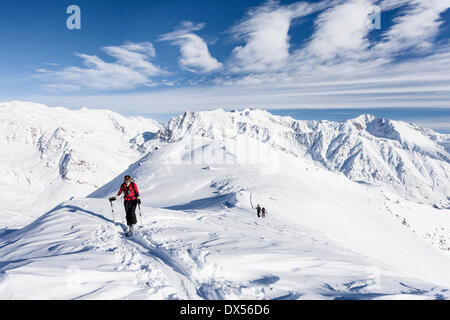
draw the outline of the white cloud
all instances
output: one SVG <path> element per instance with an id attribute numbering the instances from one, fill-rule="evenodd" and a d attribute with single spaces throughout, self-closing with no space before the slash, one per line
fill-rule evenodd
<path id="1" fill-rule="evenodd" d="M 245 18 L 230 30 L 235 37 L 245 42 L 234 49 L 225 67 L 212 57 L 204 40 L 194 33 L 204 28 L 204 24 L 185 22 L 175 31 L 161 36 L 160 40 L 169 41 L 180 47 L 181 54 L 179 63 L 183 68 L 199 73 L 224 70 L 212 79 L 201 75 L 186 79 L 159 79 L 158 84 L 176 87 L 169 90 L 155 90 L 146 94 L 98 95 L 85 98 L 73 96 L 69 98 L 87 105 L 119 106 L 133 104 L 137 107 L 181 111 L 187 108 L 235 107 L 258 106 L 271 108 L 320 107 L 450 107 L 450 46 L 441 43 L 437 45 L 434 40 L 442 22 L 439 17 L 450 5 L 449 1 L 421 0 L 395 0 L 390 1 L 352 0 L 348 1 L 323 1 L 312 5 L 299 3 L 284 6 L 273 2 L 251 10 Z M 150 62 L 155 55 L 154 47 L 150 43 L 137 44 L 130 43 L 117 47 L 104 47 L 105 52 L 116 60 L 112 63 L 106 62 L 96 56 L 80 54 L 84 67 L 68 67 L 56 72 L 41 69 L 40 76 L 53 81 L 46 89 L 55 91 L 82 88 L 92 88 L 100 90 L 123 89 L 155 85 L 151 78 L 164 72 Z M 368 6 L 374 2 L 386 10 L 401 8 L 390 27 L 382 25 L 381 38 L 377 43 L 369 43 L 370 30 L 366 27 Z M 319 12 L 310 41 L 295 50 L 290 49 L 289 29 L 294 20 L 313 12 Z M 422 55 L 409 55 L 407 59 L 398 59 L 397 54 L 408 51 Z M 212 85 L 205 91 L 204 78 Z"/>
<path id="2" fill-rule="evenodd" d="M 432 45 L 441 22 L 438 17 L 450 4 L 437 1 L 428 2 L 415 0 L 376 3 L 370 0 L 352 0 L 350 1 L 334 1 L 332 6 L 323 11 L 315 21 L 315 29 L 310 41 L 304 46 L 289 54 L 287 47 L 286 36 L 282 36 L 283 46 L 272 45 L 263 41 L 253 43 L 252 37 L 249 41 L 254 51 L 257 47 L 263 59 L 256 53 L 248 54 L 247 65 L 240 68 L 238 73 L 231 77 L 222 77 L 216 80 L 217 85 L 245 86 L 252 90 L 258 87 L 262 87 L 280 90 L 297 90 L 313 95 L 313 90 L 324 95 L 337 95 L 340 90 L 346 95 L 353 94 L 354 96 L 363 94 L 375 96 L 385 90 L 386 94 L 398 94 L 401 90 L 397 88 L 391 89 L 398 83 L 411 88 L 411 92 L 416 89 L 420 92 L 447 92 L 449 87 L 448 66 L 450 62 L 447 55 L 448 47 L 440 50 Z M 402 16 L 394 20 L 394 24 L 384 32 L 384 38 L 377 46 L 369 43 L 368 36 L 370 31 L 367 27 L 369 7 L 378 3 L 383 8 L 387 7 L 391 9 L 409 4 L 402 12 Z M 264 21 L 268 20 L 267 15 L 284 9 L 275 3 L 255 10 L 244 23 L 250 23 L 256 30 L 265 31 Z M 406 48 L 415 48 L 425 41 L 429 43 L 430 49 L 427 57 L 396 61 L 396 54 Z M 335 88 L 324 90 L 324 83 L 334 83 Z M 273 46 L 278 48 L 275 55 L 266 56 Z M 274 68 L 270 68 L 264 61 L 272 61 Z M 430 82 L 417 86 L 421 80 Z M 353 86 L 356 90 L 349 90 L 348 85 Z M 416 29 L 408 34 L 409 27 Z M 442 94 L 441 98 L 445 100 L 447 96 Z M 285 27 L 282 35 L 287 35 Z M 290 21 L 285 17 L 284 22 Z M 329 4 L 323 1 L 324 6 Z M 253 15 L 259 18 L 254 20 Z"/>
<path id="3" fill-rule="evenodd" d="M 75 85 L 60 83 L 56 83 L 52 84 L 45 84 L 41 87 L 47 91 L 54 93 L 57 93 L 62 91 L 67 93 L 70 92 L 76 92 L 80 90 L 81 89 L 79 86 Z"/>
<path id="4" fill-rule="evenodd" d="M 175 45 L 179 45 L 181 56 L 179 62 L 181 67 L 192 72 L 207 73 L 218 70 L 222 68 L 222 64 L 210 54 L 208 47 L 204 40 L 192 32 L 203 29 L 204 24 L 194 24 L 188 21 L 182 23 L 181 28 L 173 32 L 165 34 L 160 37 L 160 41 L 169 41 Z"/>
<path id="5" fill-rule="evenodd" d="M 353 0 L 337 5 L 325 11 L 315 20 L 316 30 L 308 46 L 306 53 L 320 58 L 324 60 L 334 58 L 337 56 L 360 56 L 362 52 L 368 48 L 369 44 L 367 37 L 369 30 L 367 26 L 368 18 L 368 8 L 372 5 L 372 1 L 368 0 Z"/>
<path id="6" fill-rule="evenodd" d="M 155 76 L 161 73 L 161 69 L 150 62 L 148 60 L 149 57 L 155 57 L 156 55 L 154 47 L 151 43 L 146 42 L 138 44 L 134 43 L 128 43 L 122 46 L 107 46 L 102 49 L 109 55 L 117 59 L 117 63 L 134 69 L 141 70 L 145 74 L 149 76 Z"/>
<path id="7" fill-rule="evenodd" d="M 129 43 L 119 46 L 109 46 L 101 48 L 110 56 L 116 59 L 114 62 L 106 62 L 97 56 L 78 53 L 74 53 L 83 60 L 84 67 L 72 66 L 66 67 L 60 70 L 52 71 L 42 69 L 36 70 L 43 75 L 44 79 L 51 82 L 43 87 L 54 91 L 57 88 L 62 90 L 73 91 L 77 88 L 85 88 L 97 90 L 114 90 L 131 89 L 141 86 L 151 86 L 152 82 L 151 78 L 166 73 L 155 65 L 150 62 L 149 58 L 155 57 L 155 51 L 153 46 L 150 42 L 138 43 Z"/>
<path id="8" fill-rule="evenodd" d="M 152 43 L 148 42 L 136 43 L 128 42 L 121 46 L 121 47 L 129 51 L 140 52 L 145 54 L 149 56 L 150 57 L 156 57 L 156 51 Z"/>
<path id="9" fill-rule="evenodd" d="M 236 39 L 241 39 L 245 41 L 245 45 L 238 46 L 233 49 L 230 65 L 231 71 L 236 72 L 261 72 L 279 70 L 284 67 L 289 57 L 289 37 L 288 33 L 292 20 L 299 17 L 307 15 L 320 8 L 322 4 L 315 5 L 299 2 L 284 6 L 280 5 L 276 2 L 271 1 L 265 5 L 250 10 L 245 20 L 232 28 L 231 32 Z"/>
<path id="10" fill-rule="evenodd" d="M 401 53 L 411 49 L 418 51 L 424 51 L 431 50 L 433 46 L 433 40 L 437 34 L 440 26 L 443 22 L 440 15 L 450 7 L 450 1 L 442 0 L 412 0 L 408 1 L 397 1 L 396 5 L 408 5 L 409 9 L 402 15 L 394 19 L 394 25 L 384 35 L 384 40 L 375 46 L 374 50 L 380 55 L 389 55 Z M 381 4 L 382 7 L 388 7 L 390 1 L 384 0 Z"/>

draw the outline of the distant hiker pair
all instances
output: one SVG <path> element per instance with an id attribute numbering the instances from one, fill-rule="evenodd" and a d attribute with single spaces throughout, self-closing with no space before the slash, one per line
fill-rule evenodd
<path id="1" fill-rule="evenodd" d="M 265 218 L 266 214 L 267 213 L 265 208 L 263 207 L 262 209 L 261 206 L 258 204 L 256 208 L 258 218 L 260 217 Z"/>
<path id="2" fill-rule="evenodd" d="M 113 201 L 123 193 L 124 195 L 124 205 L 126 214 L 126 218 L 128 229 L 127 233 L 131 233 L 135 224 L 137 223 L 136 215 L 135 213 L 137 205 L 140 205 L 141 203 L 139 192 L 136 184 L 134 183 L 132 178 L 128 174 L 124 178 L 124 183 L 122 183 L 119 191 L 115 197 L 111 197 L 109 201 Z"/>

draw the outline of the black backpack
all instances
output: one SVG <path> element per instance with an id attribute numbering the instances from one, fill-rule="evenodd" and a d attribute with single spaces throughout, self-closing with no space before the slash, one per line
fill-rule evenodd
<path id="1" fill-rule="evenodd" d="M 139 195 L 135 188 L 135 185 L 133 180 L 130 184 L 130 185 L 134 192 L 135 196 L 136 197 L 140 196 Z M 123 183 L 122 186 L 123 190 L 128 190 L 128 189 L 125 183 Z"/>

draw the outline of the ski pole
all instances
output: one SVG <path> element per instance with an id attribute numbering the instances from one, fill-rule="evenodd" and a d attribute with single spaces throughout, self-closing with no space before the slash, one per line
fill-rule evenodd
<path id="1" fill-rule="evenodd" d="M 140 219 L 141 223 L 141 226 L 143 226 L 142 221 L 141 209 L 140 204 L 138 204 L 139 210 Z"/>
<path id="2" fill-rule="evenodd" d="M 110 203 L 112 211 L 113 218 L 113 222 L 115 225 L 115 218 L 113 206 L 113 202 L 110 198 Z"/>

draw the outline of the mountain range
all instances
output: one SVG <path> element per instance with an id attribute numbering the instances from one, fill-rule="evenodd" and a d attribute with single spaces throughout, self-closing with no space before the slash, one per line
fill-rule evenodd
<path id="1" fill-rule="evenodd" d="M 404 298 L 448 299 L 450 284 L 450 201 L 450 137 L 413 124 L 365 115 L 344 122 L 306 121 L 276 116 L 262 110 L 224 111 L 188 111 L 163 124 L 144 118 L 127 118 L 106 110 L 71 110 L 21 102 L 0 103 L 2 152 L 1 161 L 4 174 L 0 181 L 2 207 L 0 241 L 0 298 L 29 298 L 41 294 L 40 298 L 233 299 L 335 299 Z M 113 202 L 113 212 L 107 198 L 117 192 L 125 174 L 133 175 L 143 201 L 135 236 L 123 238 L 124 220 L 120 202 Z M 257 219 L 255 212 L 256 203 L 264 206 L 268 213 L 266 219 Z"/>

